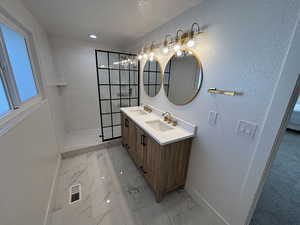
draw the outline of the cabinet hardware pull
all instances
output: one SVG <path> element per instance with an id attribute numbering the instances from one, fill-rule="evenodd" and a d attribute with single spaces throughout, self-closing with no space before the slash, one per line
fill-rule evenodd
<path id="1" fill-rule="evenodd" d="M 148 174 L 147 173 L 144 169 L 142 165 L 140 168 L 144 174 Z"/>
<path id="2" fill-rule="evenodd" d="M 143 139 L 143 146 L 146 146 L 145 140 L 146 136 L 144 135 L 142 135 Z"/>
<path id="3" fill-rule="evenodd" d="M 125 119 L 125 127 L 128 127 L 128 119 Z"/>
<path id="4" fill-rule="evenodd" d="M 140 144 L 143 145 L 143 135 L 139 136 L 141 137 L 140 140 Z"/>

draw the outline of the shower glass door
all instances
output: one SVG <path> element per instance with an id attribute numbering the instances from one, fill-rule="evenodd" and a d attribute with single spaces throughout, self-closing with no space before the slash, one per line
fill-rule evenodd
<path id="1" fill-rule="evenodd" d="M 139 106 L 139 63 L 136 64 L 132 63 L 124 63 L 125 60 L 136 55 L 126 53 L 98 50 L 97 50 L 95 51 L 96 59 L 96 63 L 98 86 L 101 126 L 102 138 L 103 142 L 115 139 L 121 137 L 121 116 L 120 107 Z"/>

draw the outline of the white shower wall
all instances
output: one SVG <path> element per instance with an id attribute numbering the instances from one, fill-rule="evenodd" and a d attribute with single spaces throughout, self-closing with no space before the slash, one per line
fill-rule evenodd
<path id="1" fill-rule="evenodd" d="M 64 123 L 66 132 L 76 132 L 81 130 L 98 129 L 100 128 L 100 118 L 97 83 L 97 79 L 95 55 L 95 49 L 111 50 L 113 47 L 102 45 L 97 42 L 82 41 L 66 39 L 55 37 L 50 37 L 50 42 L 52 49 L 54 61 L 58 74 L 62 81 L 66 82 L 68 86 L 60 88 L 63 101 Z"/>
<path id="2" fill-rule="evenodd" d="M 66 86 L 59 88 L 63 103 L 62 108 L 64 120 L 65 137 L 63 153 L 80 148 L 87 147 L 99 144 L 101 140 L 99 137 L 101 127 L 100 120 L 99 100 L 98 95 L 96 66 L 95 53 L 95 49 L 106 50 L 116 49 L 112 46 L 104 45 L 94 41 L 82 41 L 51 36 L 49 39 L 52 50 L 53 57 L 58 76 L 61 81 L 66 83 Z"/>

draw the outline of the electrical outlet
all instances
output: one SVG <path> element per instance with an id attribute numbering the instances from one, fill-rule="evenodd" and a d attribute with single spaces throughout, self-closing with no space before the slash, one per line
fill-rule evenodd
<path id="1" fill-rule="evenodd" d="M 243 136 L 247 136 L 251 138 L 255 138 L 254 137 L 256 133 L 257 127 L 258 125 L 254 123 L 247 121 L 240 120 L 238 123 L 237 132 L 237 134 Z"/>
<path id="2" fill-rule="evenodd" d="M 218 118 L 218 113 L 214 111 L 210 111 L 209 113 L 209 117 L 208 121 L 211 126 L 215 126 L 217 122 Z"/>

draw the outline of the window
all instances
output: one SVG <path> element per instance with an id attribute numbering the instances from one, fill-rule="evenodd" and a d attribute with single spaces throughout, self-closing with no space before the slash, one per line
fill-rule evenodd
<path id="1" fill-rule="evenodd" d="M 0 117 L 7 113 L 10 109 L 10 108 L 7 97 L 5 91 L 2 79 L 1 78 L 0 76 L 0 104 L 1 102 L 0 107 Z"/>
<path id="2" fill-rule="evenodd" d="M 10 111 L 19 108 L 23 104 L 39 95 L 38 91 L 35 78 L 34 71 L 32 65 L 28 43 L 27 36 L 22 33 L 15 30 L 4 24 L 0 24 L 0 85 L 0 117 L 1 117 Z"/>

